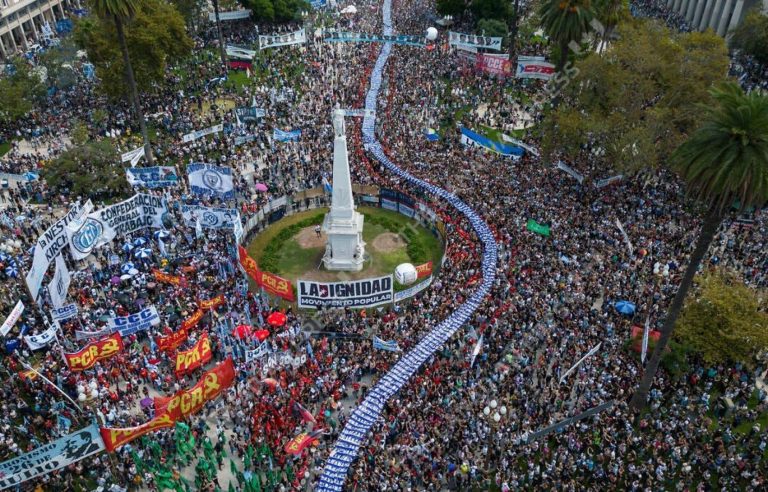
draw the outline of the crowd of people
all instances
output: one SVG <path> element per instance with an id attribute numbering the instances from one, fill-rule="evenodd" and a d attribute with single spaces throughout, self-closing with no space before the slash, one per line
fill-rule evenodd
<path id="1" fill-rule="evenodd" d="M 569 165 L 588 178 L 582 183 L 529 152 L 518 160 L 461 145 L 457 126 L 525 126 L 541 118 L 543 82 L 493 78 L 478 71 L 445 42 L 445 30 L 432 49 L 396 45 L 389 59 L 377 109 L 377 135 L 389 158 L 400 167 L 460 197 L 489 223 L 499 248 L 496 280 L 488 296 L 464 329 L 444 345 L 385 407 L 347 477 L 348 490 L 465 490 L 493 485 L 499 489 L 764 490 L 767 437 L 760 423 L 768 410 L 768 397 L 761 380 L 767 363 L 712 367 L 694 359 L 679 373 L 661 370 L 649 399 L 650 409 L 636 423 L 627 405 L 643 368 L 629 341 L 633 325 L 660 327 L 695 240 L 700 220 L 676 177 L 665 170 L 650 171 L 603 188 L 593 186 L 611 171 L 594 167 L 587 156 Z M 181 202 L 239 208 L 243 222 L 273 198 L 321 186 L 332 167 L 332 108 L 362 108 L 379 44 L 327 43 L 310 35 L 307 45 L 264 50 L 252 68 L 253 81 L 242 86 L 213 80 L 223 75 L 213 32 L 196 37 L 193 56 L 168 77 L 168 85 L 143 99 L 144 110 L 157 124 L 156 162 L 183 170 L 190 161 L 217 162 L 235 170 L 236 200 L 199 200 L 187 195 L 186 186 L 151 192 L 167 199 L 173 216 L 167 239 L 155 239 L 149 231 L 116 240 L 84 262 L 67 261 L 74 276 L 68 297 L 79 306 L 77 316 L 64 322 L 58 342 L 34 353 L 22 343 L 1 362 L 10 383 L 2 388 L 0 455 L 2 461 L 89 424 L 92 413 L 107 427 L 130 427 L 148 421 L 157 411 L 146 399 L 192 387 L 209 366 L 232 356 L 238 376 L 232 388 L 182 425 L 160 430 L 108 454 L 99 454 L 24 484 L 44 490 L 113 487 L 261 490 L 313 489 L 334 442 L 354 407 L 393 364 L 469 296 L 480 279 L 481 246 L 468 222 L 441 200 L 422 193 L 384 169 L 361 143 L 359 119 L 346 119 L 353 183 L 382 185 L 420 198 L 445 221 L 445 262 L 429 289 L 400 305 L 361 313 L 351 309 L 321 311 L 309 329 L 308 316 L 257 291 L 244 290 L 229 231 L 206 229 L 202 237 L 180 217 Z M 35 128 L 49 155 L 12 153 L 1 162 L 5 172 L 37 171 L 63 150 L 59 137 L 68 133 L 75 118 L 87 124 L 93 139 L 112 138 L 123 152 L 140 144 L 127 105 L 105 101 L 85 77 L 2 134 L 21 138 Z M 40 180 L 8 191 L 0 226 L 4 240 L 19 242 L 0 270 L 0 312 L 6 315 L 21 298 L 28 308 L 5 340 L 42 332 L 47 325 L 23 283 L 35 241 L 77 198 Z M 726 219 L 705 266 L 726 265 L 755 287 L 768 287 L 765 216 L 758 211 L 748 225 Z M 77 331 L 97 331 L 108 318 L 133 313 L 155 305 L 161 324 L 126 338 L 124 352 L 83 372 L 69 371 L 60 354 L 78 350 Z M 434 16 L 434 3 L 423 0 L 395 0 L 393 21 L 396 32 L 422 34 Z M 263 370 L 264 360 L 243 355 L 258 346 L 254 339 L 240 340 L 232 330 L 242 324 L 269 329 L 269 350 L 307 361 Z M 382 32 L 380 2 L 363 1 L 355 15 L 335 16 L 328 27 L 371 33 Z M 177 378 L 174 354 L 193 346 L 206 332 L 212 341 L 212 363 Z M 170 351 L 157 348 L 158 339 L 173 334 L 207 299 L 225 298 L 189 329 L 187 341 Z M 528 439 L 534 432 L 605 402 L 611 409 L 537 439 Z M 250 22 L 236 22 L 224 31 L 228 44 L 250 45 L 257 35 Z M 284 446 L 301 431 L 318 431 L 315 444 L 294 458 Z M 265 110 L 265 118 L 238 126 L 234 108 L 254 105 Z M 183 134 L 222 123 L 226 131 L 191 144 L 182 142 Z M 661 2 L 632 2 L 636 13 L 670 19 Z M 303 131 L 297 142 L 274 142 L 272 129 Z M 396 341 L 403 352 L 373 350 L 370 337 Z M 614 305 L 627 298 L 638 306 L 632 317 L 617 312 Z M 81 414 L 44 376 L 74 399 L 87 393 Z M 550 237 L 526 230 L 528 219 L 550 226 Z M 159 282 L 155 270 L 186 279 L 183 286 Z M 134 245 L 144 240 L 153 253 L 147 259 L 134 258 Z M 266 319 L 276 311 L 286 314 L 284 325 L 271 327 Z M 569 375 L 566 371 L 598 344 L 600 349 Z M 440 140 L 433 142 L 423 136 L 428 127 L 439 127 Z M 504 409 L 498 421 L 486 415 L 485 408 Z M 622 224 L 634 247 L 630 250 L 617 222 Z M 182 450 L 190 432 L 193 452 Z M 256 192 L 255 183 L 265 183 L 268 192 Z M 123 275 L 129 261 L 137 273 Z M 41 376 L 21 365 L 29 362 Z"/>

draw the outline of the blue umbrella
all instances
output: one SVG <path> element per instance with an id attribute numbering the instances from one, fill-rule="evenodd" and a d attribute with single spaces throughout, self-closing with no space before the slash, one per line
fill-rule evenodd
<path id="1" fill-rule="evenodd" d="M 625 315 L 631 315 L 635 313 L 636 308 L 635 304 L 626 300 L 622 300 L 615 303 L 615 307 L 618 312 Z"/>
<path id="2" fill-rule="evenodd" d="M 6 253 L 2 252 L 0 252 L 0 261 L 5 261 L 10 258 Z"/>
<path id="3" fill-rule="evenodd" d="M 144 259 L 149 258 L 152 254 L 152 253 L 151 249 L 145 248 L 138 248 L 134 253 L 135 258 Z"/>
<path id="4" fill-rule="evenodd" d="M 160 240 L 168 238 L 171 235 L 169 231 L 165 230 L 158 230 L 153 233 L 153 236 L 155 240 Z"/>
<path id="5" fill-rule="evenodd" d="M 125 243 L 122 247 L 122 249 L 124 252 L 128 252 L 132 250 L 133 250 L 134 246 L 133 245 L 129 243 Z"/>
<path id="6" fill-rule="evenodd" d="M 142 246 L 146 244 L 147 242 L 147 240 L 143 237 L 137 237 L 137 238 L 133 240 L 133 245 L 136 246 Z"/>
<path id="7" fill-rule="evenodd" d="M 18 277 L 18 268 L 15 266 L 10 266 L 5 269 L 5 274 L 11 277 L 16 278 Z"/>
<path id="8" fill-rule="evenodd" d="M 132 262 L 128 262 L 124 264 L 123 264 L 120 269 L 122 273 L 129 273 L 130 270 L 135 268 L 135 266 Z"/>

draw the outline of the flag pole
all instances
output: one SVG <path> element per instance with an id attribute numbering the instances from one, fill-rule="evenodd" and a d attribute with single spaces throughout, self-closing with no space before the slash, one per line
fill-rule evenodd
<path id="1" fill-rule="evenodd" d="M 67 394 L 58 386 L 30 365 L 19 358 L 19 361 L 23 367 L 29 371 L 31 371 L 41 378 L 54 388 L 70 402 L 77 408 L 80 413 L 84 414 L 82 408 Z"/>

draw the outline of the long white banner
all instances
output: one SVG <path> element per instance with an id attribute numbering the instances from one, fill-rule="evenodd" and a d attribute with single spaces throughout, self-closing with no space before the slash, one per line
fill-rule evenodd
<path id="1" fill-rule="evenodd" d="M 247 9 L 243 10 L 240 10 L 223 12 L 219 12 L 219 20 L 222 21 L 245 19 L 249 18 L 251 14 L 251 10 Z M 214 22 L 216 17 L 214 12 L 209 13 L 209 21 Z"/>
<path id="2" fill-rule="evenodd" d="M 92 202 L 90 200 L 82 207 L 78 204 L 73 205 L 64 217 L 60 219 L 55 223 L 39 237 L 35 246 L 32 264 L 26 276 L 26 282 L 31 294 L 34 299 L 38 297 L 45 273 L 50 263 L 64 248 L 67 244 L 67 239 L 66 226 L 71 222 L 80 219 L 86 214 L 90 213 L 93 208 Z"/>
<path id="3" fill-rule="evenodd" d="M 298 307 L 303 308 L 315 309 L 319 307 L 346 307 L 359 308 L 370 307 L 393 302 L 393 289 L 392 274 L 388 276 L 344 282 L 334 282 L 330 283 L 307 280 L 298 280 L 298 287 L 299 292 L 298 301 Z"/>
<path id="4" fill-rule="evenodd" d="M 48 289 L 52 304 L 54 308 L 59 308 L 63 306 L 65 302 L 71 281 L 70 273 L 63 258 L 63 255 L 59 255 L 56 259 L 56 267 L 54 275 L 48 286 Z"/>
<path id="5" fill-rule="evenodd" d="M 13 326 L 18 320 L 23 312 L 25 308 L 23 301 L 19 300 L 4 322 L 0 328 L 0 334 L 6 336 Z"/>
<path id="6" fill-rule="evenodd" d="M 201 130 L 194 131 L 190 133 L 183 136 L 183 142 L 186 143 L 190 142 L 207 135 L 214 133 L 223 132 L 223 124 L 219 124 L 208 128 Z"/>
<path id="7" fill-rule="evenodd" d="M 125 153 L 121 154 L 121 162 L 126 162 L 130 161 L 132 168 L 136 165 L 141 158 L 145 156 L 145 148 L 143 145 L 140 147 Z"/>
<path id="8" fill-rule="evenodd" d="M 98 338 L 109 335 L 115 332 L 119 332 L 124 337 L 160 324 L 159 314 L 153 305 L 136 313 L 127 316 L 110 318 L 107 323 L 107 327 L 95 332 L 90 332 L 76 329 L 75 336 L 78 341 L 91 338 Z"/>
<path id="9" fill-rule="evenodd" d="M 298 44 L 302 44 L 306 42 L 306 36 L 305 29 L 301 29 L 292 33 L 282 34 L 260 35 L 259 38 L 259 45 L 260 49 Z"/>
<path id="10" fill-rule="evenodd" d="M 104 450 L 104 444 L 97 425 L 94 424 L 14 458 L 0 464 L 0 489 L 16 486 L 37 476 L 50 473 Z"/>
<path id="11" fill-rule="evenodd" d="M 185 223 L 188 227 L 195 227 L 197 222 L 197 218 L 200 218 L 201 227 L 205 228 L 224 229 L 233 229 L 235 223 L 239 218 L 238 210 L 233 208 L 221 208 L 207 207 L 199 205 L 188 205 L 184 204 L 181 208 L 182 213 Z"/>
<path id="12" fill-rule="evenodd" d="M 497 51 L 501 50 L 502 37 L 490 37 L 467 34 L 449 31 L 449 45 L 454 46 L 465 46 L 477 48 L 483 48 L 497 50 Z"/>
<path id="13" fill-rule="evenodd" d="M 149 227 L 162 228 L 162 218 L 167 212 L 165 200 L 161 197 L 140 193 L 129 199 L 89 214 L 85 219 L 68 225 L 66 230 L 69 237 L 70 249 L 73 258 L 80 260 L 85 258 L 97 247 L 110 242 L 116 237 L 125 235 Z"/>

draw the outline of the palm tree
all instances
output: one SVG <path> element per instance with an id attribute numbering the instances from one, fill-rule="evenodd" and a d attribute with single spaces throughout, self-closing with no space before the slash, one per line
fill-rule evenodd
<path id="1" fill-rule="evenodd" d="M 539 11 L 542 26 L 550 39 L 556 43 L 561 51 L 556 68 L 556 72 L 561 72 L 567 62 L 569 45 L 572 41 L 579 44 L 583 36 L 588 32 L 590 22 L 593 18 L 593 12 L 589 0 L 544 0 Z"/>
<path id="2" fill-rule="evenodd" d="M 680 285 L 667 314 L 659 339 L 645 371 L 641 382 L 631 401 L 631 407 L 637 411 L 644 406 L 662 355 L 672 334 L 674 326 L 694 277 L 723 219 L 735 204 L 742 210 L 753 206 L 760 207 L 768 203 L 768 96 L 753 92 L 746 95 L 736 83 L 729 82 L 711 91 L 714 101 L 713 105 L 706 107 L 706 116 L 701 127 L 685 142 L 676 149 L 671 157 L 672 165 L 681 175 L 686 182 L 689 193 L 708 207 L 694 250 Z"/>
<path id="3" fill-rule="evenodd" d="M 124 22 L 134 16 L 139 5 L 140 0 L 94 0 L 94 9 L 99 16 L 105 19 L 112 18 L 115 24 L 119 43 L 122 54 L 125 70 L 130 92 L 130 96 L 134 111 L 135 116 L 139 123 L 144 143 L 145 153 L 147 161 L 150 166 L 153 164 L 153 156 L 145 120 L 139 99 L 134 74 L 127 47 L 124 30 Z"/>
<path id="4" fill-rule="evenodd" d="M 220 54 L 222 63 L 222 67 L 226 67 L 227 59 L 226 54 L 226 50 L 223 38 L 219 13 L 219 4 L 218 0 L 212 0 L 214 8 L 215 18 L 220 50 Z"/>

